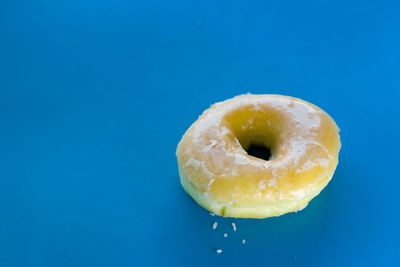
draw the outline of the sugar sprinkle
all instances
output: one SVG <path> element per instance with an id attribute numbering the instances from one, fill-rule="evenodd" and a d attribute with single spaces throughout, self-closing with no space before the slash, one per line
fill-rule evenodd
<path id="1" fill-rule="evenodd" d="M 244 238 L 242 241 L 243 246 L 246 242 L 246 240 Z"/>
<path id="2" fill-rule="evenodd" d="M 224 237 L 228 237 L 228 234 L 226 233 L 224 233 Z"/>
<path id="3" fill-rule="evenodd" d="M 215 230 L 217 228 L 218 224 L 217 222 L 214 222 L 213 226 L 213 230 Z"/>
<path id="4" fill-rule="evenodd" d="M 216 252 L 219 254 L 223 252 L 221 249 L 217 249 Z"/>
<path id="5" fill-rule="evenodd" d="M 236 224 L 234 223 L 232 223 L 233 231 L 236 231 Z"/>

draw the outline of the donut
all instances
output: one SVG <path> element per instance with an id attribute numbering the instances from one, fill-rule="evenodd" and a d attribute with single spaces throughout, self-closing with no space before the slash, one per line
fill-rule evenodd
<path id="1" fill-rule="evenodd" d="M 297 98 L 279 95 L 259 95 L 245 94 L 213 105 L 202 114 L 190 127 L 183 136 L 177 147 L 176 153 L 179 169 L 180 182 L 186 192 L 202 207 L 215 214 L 226 217 L 249 218 L 263 218 L 277 216 L 305 208 L 310 200 L 317 196 L 330 181 L 338 163 L 338 156 L 341 145 L 338 127 L 333 119 L 319 107 Z M 264 158 L 253 155 L 249 151 L 253 147 L 263 148 L 271 154 Z"/>

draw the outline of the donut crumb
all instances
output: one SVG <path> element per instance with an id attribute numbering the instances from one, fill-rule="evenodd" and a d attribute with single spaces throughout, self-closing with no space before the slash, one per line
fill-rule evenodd
<path id="1" fill-rule="evenodd" d="M 228 237 L 228 234 L 226 233 L 224 233 L 224 237 Z"/>
<path id="2" fill-rule="evenodd" d="M 236 231 L 236 224 L 234 223 L 232 223 L 233 231 Z"/>
<path id="3" fill-rule="evenodd" d="M 213 230 L 215 230 L 217 228 L 218 224 L 217 222 L 214 222 L 213 226 Z"/>

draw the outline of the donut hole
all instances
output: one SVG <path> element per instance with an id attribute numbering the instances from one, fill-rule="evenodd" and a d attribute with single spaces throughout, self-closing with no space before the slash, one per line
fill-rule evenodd
<path id="1" fill-rule="evenodd" d="M 273 160 L 275 152 L 275 140 L 272 136 L 260 135 L 255 135 L 251 133 L 247 132 L 240 136 L 238 136 L 238 141 L 242 149 L 250 156 L 267 161 Z"/>
<path id="2" fill-rule="evenodd" d="M 282 130 L 282 121 L 286 120 L 279 112 L 273 109 L 269 109 L 268 107 L 262 107 L 262 110 L 255 110 L 254 106 L 250 105 L 230 112 L 224 116 L 224 126 L 230 129 L 235 141 L 241 149 L 243 149 L 250 156 L 267 161 L 271 161 L 275 159 L 281 142 L 280 138 Z"/>
<path id="3" fill-rule="evenodd" d="M 268 161 L 271 159 L 271 153 L 272 153 L 270 148 L 266 146 L 262 145 L 254 144 L 250 144 L 250 146 L 244 151 L 246 151 L 248 155 Z"/>

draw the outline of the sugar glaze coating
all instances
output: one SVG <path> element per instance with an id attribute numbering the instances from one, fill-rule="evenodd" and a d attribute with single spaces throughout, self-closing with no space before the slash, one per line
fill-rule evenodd
<path id="1" fill-rule="evenodd" d="M 292 97 L 276 95 L 257 95 L 245 94 L 213 105 L 200 116 L 185 133 L 178 145 L 176 152 L 182 186 L 196 202 L 208 210 L 218 215 L 230 217 L 262 218 L 276 216 L 301 209 L 327 185 L 331 178 L 337 165 L 340 146 L 339 130 L 332 118 L 321 109 L 305 101 Z M 271 158 L 267 161 L 248 155 L 246 149 L 251 145 L 260 145 L 270 147 L 272 154 Z"/>

